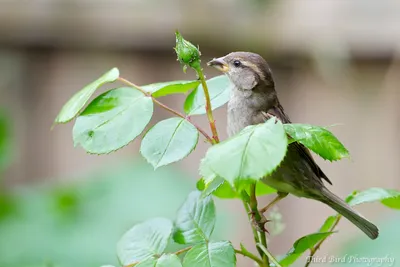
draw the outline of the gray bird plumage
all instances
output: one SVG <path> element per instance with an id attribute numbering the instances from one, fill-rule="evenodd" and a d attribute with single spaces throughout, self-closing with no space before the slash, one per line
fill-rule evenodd
<path id="1" fill-rule="evenodd" d="M 247 126 L 265 122 L 271 116 L 275 116 L 284 123 L 290 123 L 290 119 L 285 112 L 278 99 L 271 71 L 266 61 L 258 54 L 246 52 L 233 52 L 223 57 L 212 60 L 208 63 L 227 74 L 234 86 L 231 97 L 228 103 L 228 135 L 233 136 Z M 336 211 L 341 214 L 354 224 L 372 239 L 377 238 L 379 230 L 376 226 L 363 217 L 341 199 L 327 189 L 322 181 L 324 180 L 331 184 L 330 180 L 326 176 L 315 162 L 311 154 L 307 148 L 296 142 L 289 145 L 287 153 L 281 165 L 270 175 L 263 178 L 263 182 L 283 193 L 289 193 L 300 197 L 304 197 L 320 201 L 328 205 Z"/>

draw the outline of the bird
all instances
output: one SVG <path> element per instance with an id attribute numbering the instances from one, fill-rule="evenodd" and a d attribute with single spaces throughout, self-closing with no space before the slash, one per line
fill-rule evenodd
<path id="1" fill-rule="evenodd" d="M 227 75 L 233 85 L 227 109 L 227 130 L 229 138 L 248 126 L 263 123 L 270 118 L 275 117 L 285 124 L 291 123 L 289 117 L 280 103 L 271 70 L 265 59 L 256 53 L 246 52 L 232 52 L 225 56 L 213 59 L 206 64 L 215 68 Z M 284 160 L 273 173 L 262 178 L 264 183 L 277 190 L 278 195 L 264 210 L 289 194 L 319 201 L 327 205 L 346 218 L 366 234 L 370 239 L 376 239 L 379 234 L 378 228 L 350 206 L 343 200 L 328 189 L 324 183 L 333 184 L 314 160 L 309 150 L 303 145 L 297 142 L 289 144 Z"/>

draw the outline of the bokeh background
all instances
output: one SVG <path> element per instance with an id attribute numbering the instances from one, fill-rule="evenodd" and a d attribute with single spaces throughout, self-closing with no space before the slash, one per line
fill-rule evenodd
<path id="1" fill-rule="evenodd" d="M 87 155 L 82 149 L 72 147 L 72 123 L 50 130 L 53 120 L 62 106 L 76 91 L 112 67 L 117 66 L 124 77 L 141 84 L 180 79 L 194 79 L 194 72 L 183 73 L 174 56 L 174 30 L 179 29 L 185 37 L 200 46 L 204 61 L 237 50 L 254 51 L 264 56 L 273 69 L 280 99 L 293 121 L 321 125 L 340 124 L 331 129 L 351 151 L 352 159 L 333 164 L 316 159 L 334 183 L 333 191 L 344 197 L 355 189 L 363 190 L 372 187 L 400 189 L 400 2 L 395 0 L 316 1 L 262 0 L 205 0 L 199 1 L 173 0 L 0 0 L 0 267 L 95 267 L 104 264 L 116 264 L 115 245 L 121 235 L 135 223 L 154 216 L 164 216 L 173 219 L 176 211 L 189 192 L 195 189 L 199 159 L 204 155 L 207 145 L 200 141 L 195 152 L 182 162 L 154 171 L 138 155 L 139 139 L 112 155 L 102 156 Z M 339 233 L 331 237 L 317 254 L 323 256 L 358 255 L 362 257 L 394 257 L 397 261 L 393 266 L 400 266 L 400 214 L 377 204 L 368 204 L 357 208 L 381 228 L 381 238 L 372 242 L 344 219 L 340 224 Z M 270 236 L 270 249 L 276 254 L 284 254 L 299 236 L 315 232 L 332 211 L 321 203 L 290 197 L 278 204 L 285 230 L 278 236 Z M 252 248 L 251 232 L 240 202 L 216 200 L 219 215 L 215 239 L 230 238 L 237 247 L 241 241 Z M 226 137 L 226 107 L 214 112 L 221 136 Z M 165 103 L 180 109 L 185 95 L 162 98 Z M 163 110 L 156 109 L 153 123 L 168 116 Z M 208 78 L 219 74 L 213 69 L 204 68 Z M 338 264 L 334 266 L 367 266 L 363 263 Z M 197 122 L 208 130 L 205 118 L 199 117 Z M 253 266 L 239 257 L 238 266 Z"/>

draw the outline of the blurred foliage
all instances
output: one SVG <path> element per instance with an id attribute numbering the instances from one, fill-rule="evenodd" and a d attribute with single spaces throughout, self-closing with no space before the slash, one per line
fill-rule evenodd
<path id="1" fill-rule="evenodd" d="M 177 210 L 190 192 L 195 188 L 195 181 L 187 179 L 184 175 L 171 168 L 162 168 L 154 172 L 150 165 L 135 161 L 109 171 L 100 170 L 82 182 L 70 185 L 58 186 L 41 186 L 26 188 L 18 188 L 10 193 L 0 195 L 0 267 L 97 267 L 105 263 L 112 264 L 117 264 L 116 251 L 116 244 L 123 234 L 135 224 L 151 217 L 160 216 L 172 219 L 176 217 Z M 227 219 L 227 212 L 221 211 L 218 215 L 215 236 L 216 240 L 225 237 L 235 228 L 234 219 Z"/>
<path id="2" fill-rule="evenodd" d="M 320 232 L 304 236 L 295 241 L 292 248 L 289 251 L 280 261 L 279 263 L 283 266 L 289 266 L 293 264 L 302 254 L 311 248 L 315 247 L 318 243 L 332 234 L 334 232 L 330 232 L 320 233 Z"/>
<path id="3" fill-rule="evenodd" d="M 399 240 L 400 236 L 399 228 L 400 214 L 398 213 L 388 218 L 379 225 L 381 230 L 379 238 L 372 243 L 366 241 L 366 237 L 355 239 L 343 245 L 340 253 L 338 253 L 339 257 L 347 257 L 346 263 L 338 263 L 334 265 L 339 267 L 343 266 L 362 267 L 367 266 L 366 262 L 358 262 L 350 261 L 349 257 L 353 256 L 359 258 L 365 257 L 368 258 L 373 258 L 375 257 L 384 259 L 386 257 L 395 259 L 395 262 L 391 264 L 389 262 L 380 264 L 378 263 L 372 264 L 369 266 L 398 266 L 400 258 Z"/>
<path id="4" fill-rule="evenodd" d="M 1 177 L 1 173 L 8 165 L 11 161 L 12 157 L 12 140 L 11 127 L 11 123 L 5 113 L 1 112 L 1 109 L 0 112 L 0 179 Z"/>

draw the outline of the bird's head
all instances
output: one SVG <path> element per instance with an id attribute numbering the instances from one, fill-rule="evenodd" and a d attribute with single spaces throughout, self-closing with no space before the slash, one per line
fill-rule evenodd
<path id="1" fill-rule="evenodd" d="M 233 52 L 223 57 L 215 58 L 209 62 L 208 61 L 208 66 L 212 66 L 219 70 L 227 75 L 235 86 L 240 90 L 252 90 L 259 85 L 265 85 L 269 87 L 274 87 L 274 82 L 272 76 L 271 71 L 266 61 L 259 55 L 254 53 L 246 52 Z"/>

